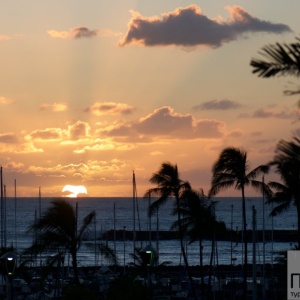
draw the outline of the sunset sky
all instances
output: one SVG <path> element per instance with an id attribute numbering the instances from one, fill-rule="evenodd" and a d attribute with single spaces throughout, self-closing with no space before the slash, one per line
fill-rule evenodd
<path id="1" fill-rule="evenodd" d="M 110 1 L 96 0 L 81 1 L 77 0 L 29 0 L 25 1 L 5 1 L 1 3 L 0 20 L 0 158 L 8 197 L 14 195 L 14 179 L 17 179 L 17 196 L 38 196 L 39 186 L 44 197 L 61 196 L 64 185 L 85 185 L 89 196 L 132 196 L 132 171 L 136 174 L 138 196 L 142 196 L 150 186 L 149 179 L 165 160 L 178 165 L 181 178 L 189 181 L 195 189 L 203 188 L 206 194 L 210 186 L 211 168 L 221 150 L 228 146 L 240 147 L 247 151 L 252 168 L 272 160 L 276 143 L 281 139 L 290 139 L 299 126 L 297 111 L 298 96 L 284 96 L 284 89 L 300 86 L 296 78 L 283 77 L 264 80 L 252 74 L 250 63 L 262 47 L 269 44 L 294 42 L 300 31 L 299 13 L 300 0 L 189 1 L 185 0 L 114 0 Z M 231 190 L 219 196 L 234 194 Z M 250 188 L 245 195 L 252 195 Z"/>

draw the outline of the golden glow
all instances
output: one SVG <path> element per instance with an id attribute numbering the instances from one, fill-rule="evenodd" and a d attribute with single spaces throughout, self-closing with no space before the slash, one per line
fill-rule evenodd
<path id="1" fill-rule="evenodd" d="M 87 190 L 86 187 L 82 186 L 67 185 L 66 184 L 62 190 L 63 193 L 68 192 L 70 193 L 66 195 L 66 197 L 75 198 L 77 198 L 78 194 L 87 194 Z"/>

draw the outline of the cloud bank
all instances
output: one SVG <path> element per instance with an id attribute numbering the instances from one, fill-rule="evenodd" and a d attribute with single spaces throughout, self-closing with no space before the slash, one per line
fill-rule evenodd
<path id="1" fill-rule="evenodd" d="M 123 39 L 119 43 L 120 47 L 131 44 L 136 44 L 144 46 L 162 46 L 173 45 L 186 47 L 205 46 L 215 48 L 219 47 L 225 43 L 236 40 L 241 36 L 248 33 L 262 32 L 277 33 L 288 32 L 292 30 L 286 25 L 272 23 L 268 21 L 261 20 L 251 15 L 240 6 L 229 6 L 225 7 L 230 15 L 229 19 L 225 21 L 218 19 L 211 19 L 202 13 L 201 9 L 196 5 L 191 5 L 184 8 L 179 8 L 172 12 L 162 14 L 162 18 L 154 17 L 144 17 L 137 12 L 131 11 L 132 15 L 128 27 L 128 31 Z"/>
<path id="2" fill-rule="evenodd" d="M 174 109 L 168 106 L 164 106 L 155 110 L 151 113 L 135 122 L 116 124 L 100 131 L 103 134 L 113 137 L 132 137 L 136 136 L 149 138 L 154 137 L 157 139 L 158 137 L 168 139 L 177 139 L 181 138 L 185 139 L 210 138 L 208 139 L 220 138 L 224 135 L 225 129 L 225 124 L 219 121 L 210 119 L 204 119 L 196 120 L 189 114 L 182 114 L 174 112 Z"/>
<path id="3" fill-rule="evenodd" d="M 48 128 L 40 130 L 35 130 L 30 133 L 25 137 L 29 140 L 31 140 L 56 141 L 54 140 L 61 141 L 76 141 L 88 138 L 90 135 L 91 128 L 89 124 L 85 122 L 81 122 L 80 120 L 76 122 L 69 125 L 67 129 L 55 128 Z"/>

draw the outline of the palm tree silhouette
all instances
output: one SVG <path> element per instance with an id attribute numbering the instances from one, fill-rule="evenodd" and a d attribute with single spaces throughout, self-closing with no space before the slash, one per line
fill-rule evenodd
<path id="1" fill-rule="evenodd" d="M 160 197 L 150 205 L 149 212 L 150 216 L 161 206 L 166 203 L 166 201 L 172 198 L 176 199 L 175 200 L 175 206 L 177 209 L 177 215 L 179 227 L 180 229 L 181 227 L 180 200 L 182 193 L 187 190 L 192 189 L 189 183 L 180 179 L 178 170 L 177 165 L 173 165 L 169 162 L 164 162 L 161 166 L 157 173 L 154 173 L 150 179 L 150 182 L 157 185 L 157 187 L 150 189 L 145 193 L 145 197 L 154 196 Z M 192 291 L 194 299 L 196 300 L 197 298 L 194 284 L 190 273 L 188 261 L 184 245 L 184 240 L 183 231 L 179 229 L 179 237 L 181 250 L 186 268 Z"/>
<path id="2" fill-rule="evenodd" d="M 52 201 L 52 205 L 46 210 L 46 212 L 29 227 L 29 231 L 34 231 L 36 234 L 36 238 L 32 245 L 23 252 L 26 254 L 36 254 L 49 251 L 51 252 L 62 253 L 68 252 L 71 254 L 73 271 L 74 271 L 74 283 L 79 284 L 77 261 L 77 253 L 81 246 L 83 239 L 87 238 L 90 233 L 90 227 L 95 218 L 95 210 L 86 215 L 83 220 L 80 228 L 77 228 L 77 203 L 76 205 L 76 211 L 72 205 L 64 200 L 58 199 Z M 98 245 L 103 253 L 111 257 L 113 254 L 110 250 Z"/>
<path id="3" fill-rule="evenodd" d="M 246 231 L 247 227 L 245 198 L 245 187 L 251 184 L 253 187 L 258 188 L 259 184 L 254 178 L 260 173 L 264 173 L 268 171 L 269 167 L 267 166 L 260 166 L 249 172 L 249 163 L 247 159 L 247 152 L 237 148 L 229 147 L 222 151 L 218 159 L 213 166 L 212 171 L 213 172 L 211 184 L 211 188 L 209 192 L 209 197 L 214 196 L 223 190 L 233 186 L 236 190 L 241 190 L 242 196 L 242 210 L 243 232 L 244 256 L 244 269 L 243 294 L 246 295 L 247 291 L 248 256 L 248 252 Z"/>
<path id="4" fill-rule="evenodd" d="M 213 242 L 212 234 L 218 233 L 225 232 L 226 228 L 224 222 L 220 222 L 216 220 L 214 209 L 215 203 L 209 200 L 204 194 L 202 188 L 199 192 L 191 189 L 192 190 L 185 190 L 182 194 L 180 200 L 180 213 L 182 216 L 181 224 L 181 228 L 179 228 L 179 223 L 180 222 L 176 221 L 172 224 L 171 229 L 182 230 L 189 238 L 189 244 L 198 241 L 199 243 L 199 252 L 201 272 L 201 295 L 204 299 L 204 284 L 203 277 L 204 279 L 203 266 L 203 249 L 202 242 L 204 238 L 211 237 Z M 175 209 L 173 214 L 177 214 L 177 209 Z M 213 250 L 213 243 L 212 248 Z"/>
<path id="5" fill-rule="evenodd" d="M 269 182 L 268 184 L 270 188 L 275 190 L 274 195 L 266 203 L 274 203 L 278 205 L 272 210 L 271 215 L 275 216 L 287 210 L 290 206 L 292 204 L 296 206 L 297 215 L 298 235 L 298 247 L 300 247 L 300 141 L 299 137 L 294 136 L 292 141 L 281 140 L 276 147 L 275 155 L 274 159 L 270 163 L 270 165 L 275 167 L 275 172 L 280 175 L 281 179 L 283 183 L 273 182 Z"/>

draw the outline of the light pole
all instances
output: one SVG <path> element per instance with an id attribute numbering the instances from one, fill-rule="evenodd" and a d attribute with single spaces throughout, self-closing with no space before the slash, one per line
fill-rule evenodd
<path id="1" fill-rule="evenodd" d="M 10 251 L 9 251 L 0 257 L 0 259 L 4 260 L 6 271 L 7 277 L 9 284 L 9 289 L 7 292 L 8 299 L 12 300 L 13 298 L 12 280 L 15 269 L 17 262 L 17 256 L 14 252 Z"/>
<path id="2" fill-rule="evenodd" d="M 151 293 L 151 281 L 150 276 L 151 268 L 153 265 L 155 261 L 156 252 L 154 248 L 153 248 L 151 244 L 148 244 L 147 246 L 140 250 L 140 253 L 145 256 L 145 261 L 147 268 L 147 284 L 150 291 Z"/>

